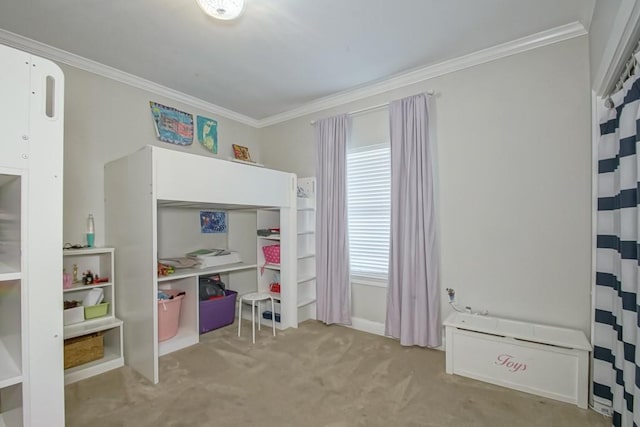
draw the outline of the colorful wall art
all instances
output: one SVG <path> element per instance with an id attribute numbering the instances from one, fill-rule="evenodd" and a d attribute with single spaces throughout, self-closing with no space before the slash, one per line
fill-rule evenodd
<path id="1" fill-rule="evenodd" d="M 160 104 L 154 102 L 150 102 L 150 106 L 154 122 L 156 134 L 159 140 L 166 142 L 184 146 L 192 144 L 193 140 L 193 117 L 191 114 Z"/>
<path id="2" fill-rule="evenodd" d="M 217 121 L 209 118 L 197 115 L 197 134 L 198 140 L 203 147 L 213 154 L 217 154 L 218 150 Z"/>

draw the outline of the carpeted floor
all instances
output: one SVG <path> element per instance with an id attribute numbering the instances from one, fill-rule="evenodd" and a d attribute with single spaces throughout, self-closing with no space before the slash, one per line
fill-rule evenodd
<path id="1" fill-rule="evenodd" d="M 314 321 L 307 321 L 298 328 L 281 332 L 273 339 L 270 328 L 263 329 L 252 346 L 249 322 L 240 339 L 234 325 L 202 335 L 200 344 L 160 358 L 160 384 L 153 386 L 127 366 L 65 387 L 67 426 L 221 426 L 301 426 L 316 427 L 383 426 L 387 427 L 422 426 L 552 426 L 565 427 L 610 426 L 610 420 L 592 411 L 582 410 L 574 406 L 461 377 L 445 374 L 445 355 L 442 351 L 401 347 L 396 341 L 338 326 L 326 326 Z"/>

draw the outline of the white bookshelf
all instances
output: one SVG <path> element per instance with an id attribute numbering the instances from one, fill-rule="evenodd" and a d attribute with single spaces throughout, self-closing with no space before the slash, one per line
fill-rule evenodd
<path id="1" fill-rule="evenodd" d="M 296 270 L 298 322 L 316 318 L 316 302 L 317 298 L 316 289 L 315 231 L 316 211 L 316 180 L 312 177 L 298 179 L 297 184 L 307 197 L 297 197 L 297 256 Z"/>
<path id="2" fill-rule="evenodd" d="M 294 262 L 290 263 L 288 267 L 296 278 L 294 283 L 290 285 L 281 283 L 281 293 L 270 293 L 278 303 L 276 311 L 285 309 L 287 313 L 279 312 L 281 321 L 276 323 L 279 328 L 284 316 L 289 316 L 296 325 L 304 320 L 316 318 L 316 291 L 315 236 L 315 178 L 298 178 L 297 185 L 302 188 L 308 197 L 296 197 L 296 203 L 295 234 L 292 240 L 286 239 L 280 235 L 258 236 L 258 266 L 264 269 L 263 273 L 258 272 L 258 290 L 267 291 L 275 273 L 281 272 L 282 265 L 265 263 L 262 247 L 284 241 L 290 242 L 289 247 L 294 256 Z M 273 210 L 260 210 L 258 214 L 257 229 L 264 229 L 273 228 L 280 226 L 280 217 L 278 212 Z M 281 252 L 285 253 L 285 247 L 281 243 Z M 272 320 L 262 319 L 268 324 Z M 286 310 L 293 304 L 293 310 Z M 286 299 L 287 303 L 283 304 Z"/>
<path id="3" fill-rule="evenodd" d="M 257 278 L 257 291 L 269 293 L 278 302 L 276 312 L 280 313 L 280 321 L 275 323 L 278 329 L 283 329 L 283 321 L 285 321 L 297 324 L 297 318 L 293 319 L 278 310 L 282 308 L 282 301 L 284 296 L 290 295 L 295 302 L 295 296 L 294 289 L 284 283 L 281 276 L 282 268 L 282 262 L 286 247 L 289 240 L 285 238 L 280 234 L 272 234 L 267 236 L 257 235 L 257 257 L 258 261 Z M 277 228 L 281 226 L 281 219 L 279 210 L 267 209 L 257 211 L 257 221 L 256 225 L 258 230 L 263 229 Z M 273 245 L 280 245 L 281 257 L 281 264 L 267 263 L 264 256 L 263 247 Z M 262 312 L 257 313 L 256 316 L 260 317 L 260 321 L 270 325 L 272 321 L 275 321 L 275 317 L 268 319 L 263 319 L 263 312 L 272 308 L 268 302 L 267 304 L 262 304 Z M 280 275 L 280 283 L 281 293 L 270 292 L 269 285 L 274 282 L 277 275 Z M 251 320 L 251 313 L 246 304 L 245 307 L 239 307 L 239 316 Z M 290 268 L 295 268 L 292 264 L 284 263 Z M 293 310 L 289 313 L 296 314 Z"/>
<path id="4" fill-rule="evenodd" d="M 103 302 L 109 303 L 107 314 L 101 317 L 88 319 L 78 323 L 69 324 L 64 326 L 64 336 L 65 340 L 99 332 L 103 332 L 104 355 L 101 359 L 70 368 L 65 370 L 65 385 L 106 372 L 124 365 L 123 348 L 123 322 L 115 316 L 116 305 L 115 292 L 115 266 L 114 262 L 115 252 L 114 248 L 84 248 L 63 250 L 63 267 L 65 272 L 73 276 L 74 267 L 77 271 L 77 281 L 72 283 L 72 287 L 63 290 L 64 300 L 83 300 L 87 293 L 93 289 L 99 288 L 103 290 L 104 296 Z M 83 284 L 81 274 L 89 271 L 108 281 L 99 283 Z"/>

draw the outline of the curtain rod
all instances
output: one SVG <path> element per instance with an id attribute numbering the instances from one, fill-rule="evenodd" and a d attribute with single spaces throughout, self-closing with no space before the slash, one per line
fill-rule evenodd
<path id="1" fill-rule="evenodd" d="M 346 114 L 350 116 L 361 114 L 367 112 L 373 111 L 387 107 L 389 104 L 389 102 L 379 104 L 352 111 Z M 430 90 L 426 91 L 427 96 L 428 95 L 434 95 L 434 90 Z M 315 124 L 317 120 L 314 120 L 310 122 L 311 125 Z"/>
<path id="2" fill-rule="evenodd" d="M 639 40 L 632 52 L 630 58 L 626 62 L 619 77 L 618 78 L 616 83 L 612 90 L 606 98 L 605 105 L 609 108 L 613 108 L 614 105 L 611 96 L 614 92 L 615 93 L 621 89 L 626 81 L 630 78 L 632 73 L 638 65 L 638 61 L 636 57 L 637 54 L 640 53 L 640 42 Z"/>

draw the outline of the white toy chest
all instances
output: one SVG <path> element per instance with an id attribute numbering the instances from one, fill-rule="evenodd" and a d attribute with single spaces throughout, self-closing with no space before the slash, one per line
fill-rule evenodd
<path id="1" fill-rule="evenodd" d="M 446 373 L 456 374 L 514 389 L 574 404 L 582 408 L 587 408 L 589 357 L 591 346 L 582 331 L 505 319 L 461 313 L 453 313 L 444 323 L 446 331 Z"/>

